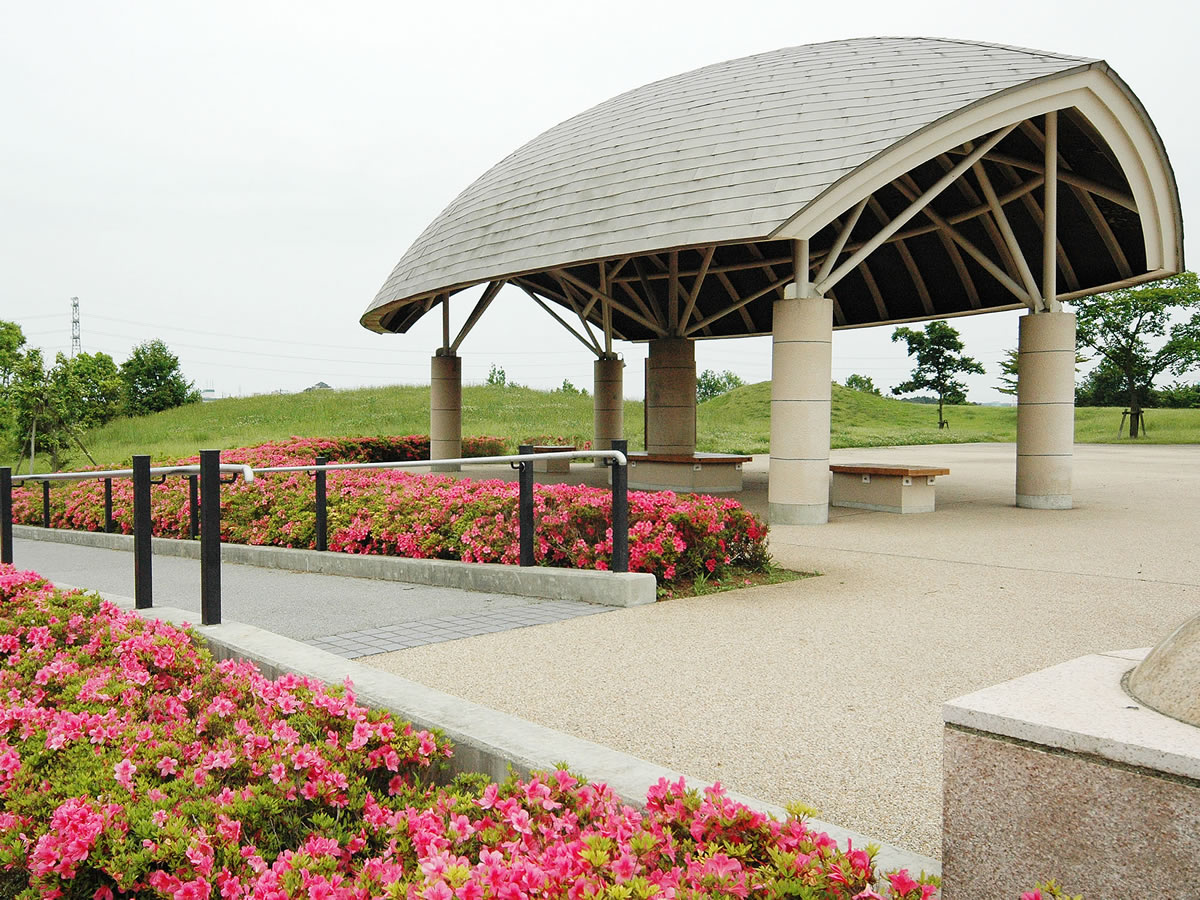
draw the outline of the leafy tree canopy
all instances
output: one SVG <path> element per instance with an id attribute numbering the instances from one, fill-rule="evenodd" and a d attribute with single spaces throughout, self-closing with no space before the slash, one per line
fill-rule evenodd
<path id="1" fill-rule="evenodd" d="M 136 346 L 130 356 L 119 368 L 125 412 L 135 416 L 157 412 L 186 404 L 200 401 L 200 393 L 183 376 L 178 359 L 161 340 L 155 339 Z"/>
<path id="2" fill-rule="evenodd" d="M 729 369 L 719 373 L 710 369 L 706 369 L 697 377 L 697 402 L 703 402 L 728 392 L 745 384 L 744 380 Z"/>
<path id="3" fill-rule="evenodd" d="M 1153 283 L 1097 295 L 1079 300 L 1076 306 L 1077 345 L 1095 350 L 1109 368 L 1120 374 L 1124 382 L 1125 401 L 1132 415 L 1130 437 L 1137 437 L 1142 403 L 1150 394 L 1154 379 L 1166 372 L 1180 375 L 1200 365 L 1200 288 L 1195 272 L 1186 272 Z M 1163 341 L 1156 349 L 1152 349 L 1151 341 Z M 1189 317 L 1178 321 L 1179 313 Z"/>
<path id="4" fill-rule="evenodd" d="M 881 395 L 880 389 L 874 385 L 872 378 L 856 374 L 852 374 L 845 379 L 845 386 L 849 389 L 871 394 L 876 395 Z"/>
<path id="5" fill-rule="evenodd" d="M 18 357 L 11 379 L 5 390 L 5 398 L 10 417 L 6 429 L 7 443 L 13 449 L 30 456 L 30 471 L 34 470 L 37 453 L 50 453 L 52 470 L 58 470 L 69 448 L 82 445 L 78 440 L 82 429 L 78 420 L 80 397 L 79 384 L 64 355 L 58 354 L 54 367 L 46 370 L 41 350 L 32 349 Z"/>
<path id="6" fill-rule="evenodd" d="M 907 346 L 908 355 L 915 358 L 916 363 L 908 380 L 892 388 L 892 393 L 898 395 L 929 389 L 938 397 L 938 417 L 939 429 L 947 426 L 944 416 L 944 403 L 963 403 L 966 399 L 966 386 L 956 376 L 969 373 L 984 374 L 984 368 L 978 361 L 962 354 L 964 346 L 957 331 L 942 319 L 926 323 L 923 332 L 901 326 L 892 333 L 892 342 L 903 340 Z"/>
<path id="7" fill-rule="evenodd" d="M 21 354 L 21 349 L 25 344 L 26 340 L 22 330 L 18 324 L 6 321 L 0 321 L 0 387 L 8 386 Z"/>
<path id="8" fill-rule="evenodd" d="M 105 424 L 120 414 L 122 386 L 119 368 L 111 356 L 101 352 L 93 354 L 80 353 L 68 360 L 60 356 L 56 366 L 66 369 L 74 380 L 78 396 L 76 422 L 86 429 Z"/>

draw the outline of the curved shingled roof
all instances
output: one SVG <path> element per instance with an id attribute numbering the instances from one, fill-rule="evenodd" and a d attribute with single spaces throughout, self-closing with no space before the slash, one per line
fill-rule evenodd
<path id="1" fill-rule="evenodd" d="M 1059 109 L 1059 296 L 1065 299 L 1168 274 L 1183 267 L 1178 197 L 1163 147 L 1138 100 L 1102 61 L 990 44 L 931 38 L 868 38 L 789 48 L 712 65 L 629 91 L 557 125 L 509 155 L 462 192 L 426 229 L 404 255 L 360 321 L 375 331 L 405 331 L 440 300 L 473 284 L 507 282 L 600 326 L 609 315 L 615 335 L 637 341 L 674 333 L 706 338 L 770 332 L 771 302 L 793 276 L 793 238 L 810 238 L 812 278 L 823 272 L 824 256 L 852 253 L 991 135 L 994 147 L 901 230 L 826 289 L 835 300 L 835 326 L 848 327 L 1018 307 L 1031 303 L 1032 283 L 1021 271 L 1041 272 L 1041 179 L 1046 113 Z M 988 209 L 988 194 L 997 194 L 1007 222 Z"/>

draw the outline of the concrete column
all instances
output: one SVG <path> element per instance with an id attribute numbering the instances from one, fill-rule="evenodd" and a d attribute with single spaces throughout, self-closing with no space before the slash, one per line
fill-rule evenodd
<path id="1" fill-rule="evenodd" d="M 1025 314 L 1019 321 L 1017 450 L 1016 473 L 1016 503 L 1018 507 L 1037 509 L 1070 509 L 1072 505 L 1071 487 L 1073 459 L 1075 346 L 1075 317 L 1073 313 L 1057 311 Z"/>
<path id="2" fill-rule="evenodd" d="M 773 303 L 773 325 L 768 516 L 770 524 L 803 525 L 827 523 L 828 519 L 830 472 L 829 468 L 832 364 L 832 300 L 820 296 L 797 299 L 797 285 L 791 284 L 785 288 L 785 299 Z"/>
<path id="3" fill-rule="evenodd" d="M 462 430 L 461 358 L 454 355 L 442 355 L 432 357 L 431 366 L 430 444 L 430 460 L 461 458 Z M 433 471 L 460 471 L 460 465 L 432 466 Z"/>
<path id="4" fill-rule="evenodd" d="M 593 448 L 599 450 L 611 449 L 611 441 L 623 439 L 623 375 L 624 361 L 614 355 L 597 359 L 594 363 L 594 429 Z M 595 467 L 604 467 L 604 460 L 596 460 Z"/>
<path id="5" fill-rule="evenodd" d="M 648 453 L 692 455 L 695 451 L 696 439 L 696 375 L 694 342 L 685 338 L 663 338 L 649 342 L 649 356 L 647 362 L 645 392 L 645 445 Z"/>

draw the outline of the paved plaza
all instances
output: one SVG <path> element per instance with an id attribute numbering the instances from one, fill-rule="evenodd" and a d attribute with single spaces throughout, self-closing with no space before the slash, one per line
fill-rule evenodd
<path id="1" fill-rule="evenodd" d="M 949 466 L 951 475 L 938 479 L 937 512 L 907 516 L 836 508 L 828 526 L 772 528 L 771 549 L 779 564 L 821 576 L 784 584 L 693 598 L 365 658 L 361 660 L 472 701 L 493 707 L 774 803 L 801 801 L 819 809 L 822 818 L 927 856 L 940 857 L 941 705 L 945 700 L 1084 654 L 1153 644 L 1200 607 L 1200 575 L 1195 548 L 1200 529 L 1200 447 L 1076 445 L 1074 510 L 1041 512 L 1013 506 L 1015 447 L 1010 443 L 833 451 L 833 461 L 887 461 Z M 748 466 L 743 502 L 765 512 L 765 458 Z"/>

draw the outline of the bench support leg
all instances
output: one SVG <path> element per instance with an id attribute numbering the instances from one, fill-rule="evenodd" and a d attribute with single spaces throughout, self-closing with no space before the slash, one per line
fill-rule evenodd
<path id="1" fill-rule="evenodd" d="M 771 524 L 822 524 L 828 522 L 832 338 L 832 301 L 828 298 L 811 296 L 798 298 L 798 285 L 792 284 L 785 289 L 785 299 L 773 302 L 772 377 L 768 517 Z"/>
<path id="2" fill-rule="evenodd" d="M 1019 322 L 1017 453 L 1016 468 L 1016 503 L 1018 507 L 1037 509 L 1070 509 L 1072 505 L 1072 485 L 1074 414 L 1075 316 L 1067 312 L 1040 312 L 1023 315 Z"/>

